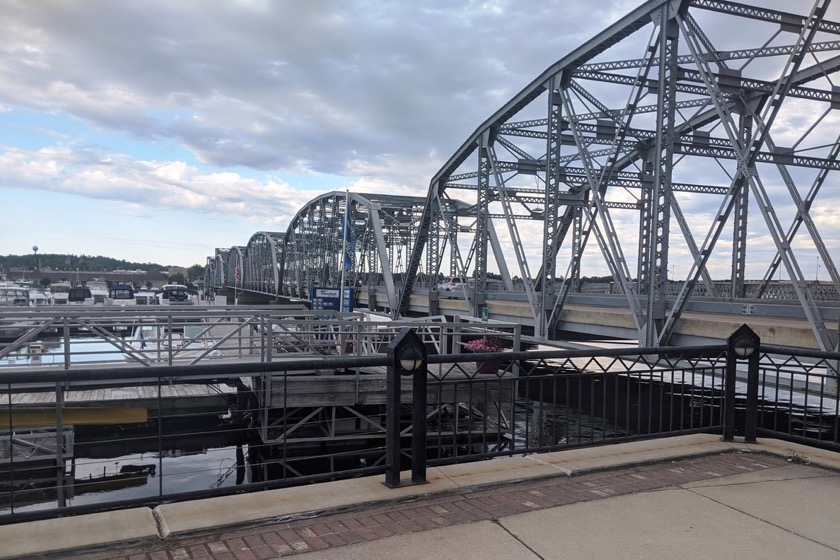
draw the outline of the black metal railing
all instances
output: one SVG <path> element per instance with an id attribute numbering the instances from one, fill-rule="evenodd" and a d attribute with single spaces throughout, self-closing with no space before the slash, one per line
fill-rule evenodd
<path id="1" fill-rule="evenodd" d="M 438 354 L 429 351 L 429 343 L 406 327 L 387 344 L 386 353 L 367 356 L 322 356 L 256 364 L 251 362 L 157 367 L 120 367 L 71 370 L 37 369 L 0 373 L 0 523 L 199 498 L 384 473 L 388 486 L 423 483 L 428 466 L 699 432 L 720 433 L 724 439 L 776 437 L 838 449 L 837 354 L 761 346 L 756 334 L 742 326 L 726 344 L 648 349 L 625 346 L 597 349 Z M 400 482 L 400 472 L 411 469 L 411 482 Z"/>

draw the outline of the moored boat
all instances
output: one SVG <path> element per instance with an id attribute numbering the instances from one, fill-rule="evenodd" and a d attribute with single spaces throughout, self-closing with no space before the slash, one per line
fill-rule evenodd
<path id="1" fill-rule="evenodd" d="M 97 279 L 97 280 L 88 280 L 85 285 L 90 291 L 95 304 L 104 304 L 109 295 L 109 288 L 106 281 Z"/>
<path id="2" fill-rule="evenodd" d="M 50 285 L 51 296 L 54 304 L 57 305 L 66 305 L 68 302 L 69 292 L 72 287 L 69 281 L 64 280 L 64 281 L 55 282 Z"/>
<path id="3" fill-rule="evenodd" d="M 158 295 L 160 305 L 194 305 L 194 302 L 190 296 L 189 290 L 186 286 L 179 284 L 167 284 L 161 287 L 161 291 Z"/>
<path id="4" fill-rule="evenodd" d="M 126 284 L 116 284 L 111 286 L 108 292 L 108 296 L 107 303 L 112 305 L 127 306 L 133 306 L 137 304 L 134 288 L 130 285 Z"/>
<path id="5" fill-rule="evenodd" d="M 19 286 L 0 286 L 0 307 L 11 307 L 30 306 L 30 299 L 29 290 Z"/>

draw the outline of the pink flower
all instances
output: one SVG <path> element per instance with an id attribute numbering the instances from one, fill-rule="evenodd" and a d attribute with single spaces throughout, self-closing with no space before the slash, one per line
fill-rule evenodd
<path id="1" fill-rule="evenodd" d="M 465 344 L 464 349 L 471 352 L 496 352 L 503 351 L 499 343 L 496 339 L 485 337 L 472 340 Z"/>

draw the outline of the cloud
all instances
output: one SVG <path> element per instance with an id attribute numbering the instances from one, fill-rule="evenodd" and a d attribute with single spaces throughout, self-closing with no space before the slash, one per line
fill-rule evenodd
<path id="1" fill-rule="evenodd" d="M 298 171 L 302 169 L 342 175 L 350 173 L 358 159 L 376 159 L 384 150 L 404 160 L 434 148 L 446 154 L 504 100 L 604 22 L 599 19 L 560 33 L 543 23 L 546 18 L 574 19 L 585 3 L 468 3 L 459 7 L 439 0 L 416 7 L 397 3 L 363 2 L 317 2 L 228 3 L 209 11 L 202 2 L 146 2 L 139 4 L 94 1 L 78 4 L 46 1 L 42 3 L 9 2 L 0 7 L 0 28 L 7 39 L 0 61 L 0 101 L 5 105 L 66 113 L 107 130 L 139 136 L 168 138 L 186 147 L 202 163 L 222 167 L 241 166 L 268 171 Z M 391 180 L 426 183 L 436 161 L 419 176 L 408 177 L 393 166 Z M 536 28 L 536 35 L 525 39 L 510 30 Z M 609 4 L 604 17 L 616 18 L 618 9 Z"/>
<path id="2" fill-rule="evenodd" d="M 503 0 L 400 2 L 365 0 L 245 0 L 217 3 L 210 10 L 203 0 L 151 0 L 140 2 L 38 0 L 5 0 L 0 7 L 0 187 L 32 198 L 33 193 L 65 194 L 98 203 L 110 202 L 115 213 L 148 221 L 195 216 L 227 221 L 235 231 L 282 230 L 301 206 L 320 192 L 345 189 L 425 196 L 431 177 L 476 128 L 545 69 L 642 3 L 638 0 L 587 1 L 583 0 Z M 836 140 L 837 116 L 828 114 L 804 140 L 801 135 L 817 118 L 809 104 L 789 99 L 774 126 L 774 141 L 780 146 L 797 146 L 797 153 L 818 155 Z M 721 201 L 712 195 L 676 194 L 696 237 L 702 238 Z M 675 181 L 728 186 L 730 177 L 710 159 L 699 163 L 686 160 L 677 165 Z M 703 25 L 711 41 L 755 47 L 757 39 L 722 16 L 707 12 L 703 17 L 722 25 Z M 826 240 L 837 238 L 835 205 L 821 203 L 838 197 L 824 187 L 820 206 L 812 212 Z M 601 58 L 637 57 L 650 32 L 648 28 L 630 41 L 613 46 Z M 639 235 L 630 217 L 614 212 L 623 239 Z M 541 252 L 540 233 L 524 224 L 528 255 Z M 775 194 L 786 194 L 777 172 L 765 186 Z M 795 175 L 798 191 L 806 193 L 814 174 Z M 614 191 L 608 199 L 632 201 L 639 193 Z M 777 67 L 756 59 L 769 80 L 778 75 Z M 248 234 L 219 242 L 227 246 L 247 243 Z M 773 38 L 774 45 L 790 43 L 794 37 L 784 32 Z M 789 10 L 789 0 L 772 0 L 768 7 Z M 778 211 L 787 225 L 793 216 L 789 206 Z M 610 91 L 597 92 L 602 99 L 612 101 Z M 541 143 L 533 148 L 537 157 L 545 149 Z M 499 228 L 508 249 L 510 236 Z M 835 5 L 828 16 L 838 20 Z M 209 226 L 190 222 L 196 230 Z M 670 235 L 680 238 L 675 224 Z"/>

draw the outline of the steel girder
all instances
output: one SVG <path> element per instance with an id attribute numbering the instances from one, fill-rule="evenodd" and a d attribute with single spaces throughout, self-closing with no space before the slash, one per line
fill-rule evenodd
<path id="1" fill-rule="evenodd" d="M 282 267 L 284 250 L 285 246 L 283 232 L 256 232 L 248 242 L 245 252 L 245 264 L 242 285 L 245 289 L 265 293 L 277 293 L 277 288 L 280 284 L 280 274 Z"/>
<path id="2" fill-rule="evenodd" d="M 230 248 L 225 265 L 225 279 L 226 285 L 235 289 L 243 289 L 243 276 L 246 265 L 246 247 L 242 246 L 235 246 Z"/>
<path id="3" fill-rule="evenodd" d="M 283 238 L 284 248 L 280 274 L 278 278 L 279 294 L 291 297 L 308 298 L 312 287 L 318 286 L 337 287 L 342 285 L 353 286 L 361 279 L 367 284 L 383 284 L 388 294 L 390 309 L 397 306 L 397 282 L 407 267 L 410 249 L 418 234 L 423 209 L 426 201 L 420 197 L 353 193 L 333 191 L 314 198 L 301 208 L 291 221 Z"/>
<path id="4" fill-rule="evenodd" d="M 481 297 L 492 264 L 487 246 L 490 232 L 500 231 L 500 248 L 493 248 L 497 270 L 517 269 L 532 308 L 537 337 L 550 337 L 568 292 L 577 285 L 579 271 L 601 264 L 624 293 L 643 345 L 666 345 L 698 282 L 706 293 L 716 293 L 715 281 L 728 277 L 728 297 L 743 298 L 748 277 L 764 278 L 762 295 L 772 275 L 782 269 L 793 287 L 822 349 L 837 346 L 837 331 L 824 325 L 800 260 L 817 255 L 835 289 L 840 283 L 831 248 L 824 241 L 825 229 L 837 226 L 814 218 L 814 210 L 828 207 L 817 195 L 840 165 L 836 126 L 840 96 L 832 77 L 840 67 L 840 25 L 825 18 L 828 0 L 792 4 L 793 13 L 767 9 L 757 0 L 745 4 L 716 0 L 649 0 L 548 68 L 476 129 L 432 179 L 398 309 L 404 314 L 422 261 L 430 274 L 466 274 L 474 277 Z M 674 301 L 665 301 L 665 282 L 674 282 L 673 255 L 680 255 L 687 270 Z M 458 199 L 475 201 L 469 212 L 444 210 L 442 203 Z M 557 274 L 564 259 L 566 275 Z M 635 259 L 634 275 L 627 260 Z"/>
<path id="5" fill-rule="evenodd" d="M 228 249 L 216 249 L 215 253 L 213 257 L 208 257 L 205 267 L 205 290 L 225 288 L 225 268 L 229 251 Z"/>

